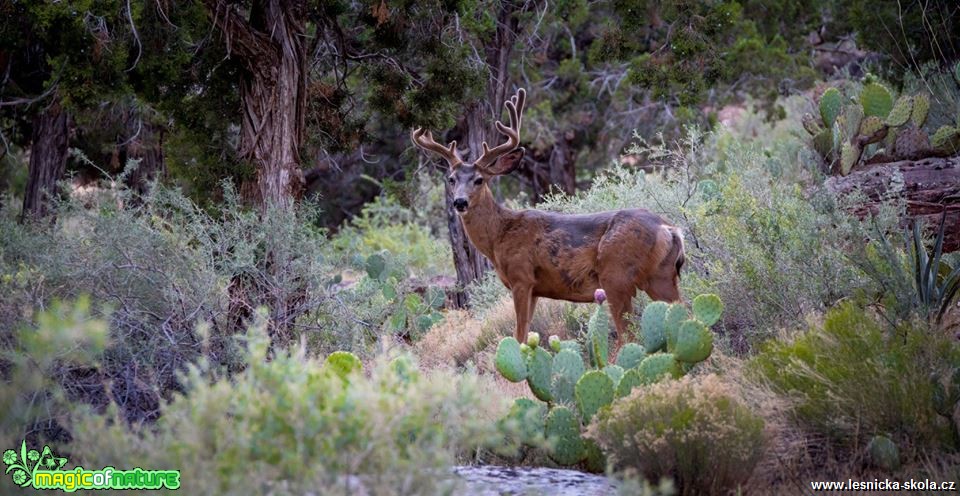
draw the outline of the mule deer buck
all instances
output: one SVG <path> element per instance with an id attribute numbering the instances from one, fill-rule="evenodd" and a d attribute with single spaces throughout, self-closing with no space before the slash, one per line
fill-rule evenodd
<path id="1" fill-rule="evenodd" d="M 510 127 L 496 121 L 496 129 L 508 139 L 491 150 L 484 141 L 482 155 L 471 164 L 465 163 L 458 154 L 456 140 L 445 147 L 434 140 L 431 133 L 420 128 L 412 131 L 412 140 L 417 147 L 436 153 L 448 163 L 446 180 L 450 182 L 454 196 L 453 203 L 468 237 L 478 250 L 490 260 L 503 284 L 511 291 L 516 313 L 516 340 L 525 342 L 529 324 L 539 297 L 579 302 L 591 302 L 598 287 L 605 291 L 617 335 L 616 350 L 620 348 L 627 331 L 624 315 L 632 311 L 632 299 L 638 289 L 645 291 L 652 299 L 670 302 L 680 300 L 679 282 L 680 270 L 684 262 L 684 244 L 681 230 L 669 224 L 658 215 L 643 209 L 628 209 L 580 215 L 561 214 L 536 210 L 511 211 L 496 202 L 487 183 L 492 177 L 510 173 L 518 167 L 526 150 L 518 146 L 526 93 L 522 88 L 504 104 L 509 114 Z"/>

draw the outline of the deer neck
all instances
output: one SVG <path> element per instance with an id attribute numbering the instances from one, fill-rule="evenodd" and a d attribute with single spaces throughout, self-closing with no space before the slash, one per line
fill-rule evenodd
<path id="1" fill-rule="evenodd" d="M 494 199 L 491 191 L 485 187 L 477 202 L 471 205 L 467 212 L 460 217 L 466 233 L 470 240 L 478 250 L 494 263 L 494 247 L 499 239 L 505 220 L 511 216 L 514 212 L 498 204 Z"/>

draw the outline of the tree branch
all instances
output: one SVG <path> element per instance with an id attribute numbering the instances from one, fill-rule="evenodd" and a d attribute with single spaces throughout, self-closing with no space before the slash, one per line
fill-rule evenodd
<path id="1" fill-rule="evenodd" d="M 239 57 L 249 71 L 256 72 L 265 70 L 276 65 L 276 60 L 279 54 L 271 41 L 269 36 L 254 29 L 246 19 L 224 0 L 203 0 L 208 15 L 216 27 L 220 29 L 225 39 L 228 55 Z"/>

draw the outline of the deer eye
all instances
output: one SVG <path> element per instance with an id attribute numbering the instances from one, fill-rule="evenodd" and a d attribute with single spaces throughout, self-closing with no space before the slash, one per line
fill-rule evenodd
<path id="1" fill-rule="evenodd" d="M 477 178 L 474 182 L 475 185 L 481 185 L 483 182 L 483 178 Z"/>
<path id="2" fill-rule="evenodd" d="M 454 185 L 456 182 L 455 178 L 453 177 L 449 177 L 448 180 L 449 184 Z"/>

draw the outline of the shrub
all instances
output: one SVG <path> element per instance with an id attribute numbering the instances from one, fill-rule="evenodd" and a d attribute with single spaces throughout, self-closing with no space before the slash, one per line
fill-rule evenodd
<path id="1" fill-rule="evenodd" d="M 822 325 L 816 325 L 789 341 L 770 341 L 748 365 L 750 373 L 769 383 L 775 391 L 793 400 L 793 416 L 799 424 L 827 438 L 835 446 L 849 451 L 860 449 L 875 435 L 885 435 L 892 438 L 911 459 L 920 452 L 942 449 L 951 443 L 950 427 L 934 411 L 932 373 L 940 374 L 960 361 L 960 349 L 945 336 L 932 332 L 922 323 L 905 323 L 892 330 L 863 309 L 849 302 L 828 311 Z"/>
<path id="2" fill-rule="evenodd" d="M 733 389 L 714 375 L 688 377 L 675 381 L 667 381 L 636 389 L 630 395 L 615 401 L 609 409 L 602 410 L 585 435 L 596 442 L 616 470 L 641 474 L 648 480 L 656 482 L 665 477 L 673 478 L 679 494 L 726 494 L 745 483 L 761 455 L 764 444 L 764 421 L 739 402 Z"/>
<path id="3" fill-rule="evenodd" d="M 105 416 L 85 415 L 76 426 L 73 448 L 84 465 L 173 467 L 183 470 L 182 480 L 197 494 L 300 494 L 320 490 L 325 494 L 436 494 L 451 484 L 446 470 L 458 452 L 470 452 L 494 432 L 486 414 L 501 405 L 480 392 L 475 376 L 421 371 L 411 368 L 409 358 L 398 358 L 405 363 L 377 361 L 368 376 L 356 371 L 342 377 L 323 365 L 324 361 L 308 357 L 302 348 L 272 352 L 262 319 L 247 335 L 246 369 L 231 380 L 211 375 L 201 367 L 193 367 L 185 381 L 187 392 L 164 406 L 161 418 L 152 426 L 135 432 Z"/>

